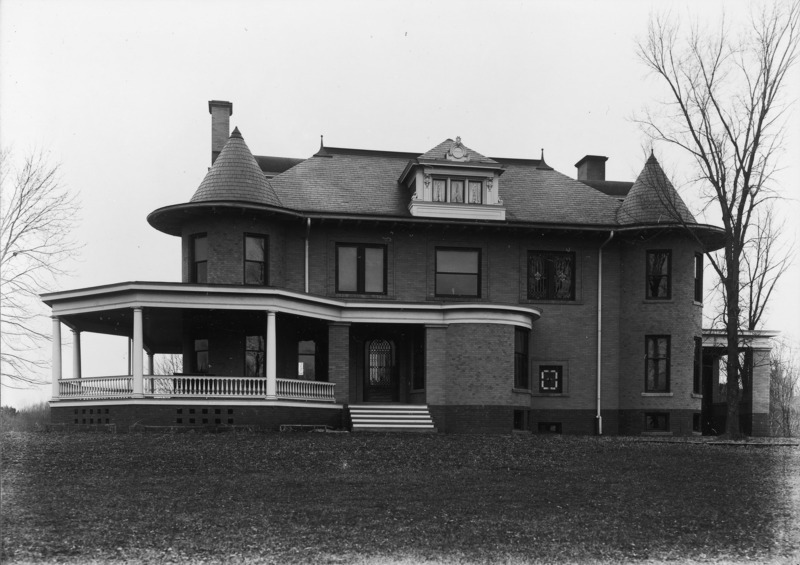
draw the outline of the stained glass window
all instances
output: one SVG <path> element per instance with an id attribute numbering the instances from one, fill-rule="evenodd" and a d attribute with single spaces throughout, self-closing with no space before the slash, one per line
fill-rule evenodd
<path id="1" fill-rule="evenodd" d="M 532 300 L 575 300 L 575 253 L 559 253 L 535 251 L 529 251 L 528 256 L 528 298 Z"/>

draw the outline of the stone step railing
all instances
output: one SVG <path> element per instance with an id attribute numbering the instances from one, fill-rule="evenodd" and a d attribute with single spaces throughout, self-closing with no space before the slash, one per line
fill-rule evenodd
<path id="1" fill-rule="evenodd" d="M 144 375 L 143 380 L 143 393 L 145 397 L 158 398 L 212 397 L 217 398 L 264 398 L 267 394 L 267 380 L 263 378 L 211 376 L 203 375 L 180 375 L 158 376 Z M 130 375 L 120 376 L 96 377 L 76 379 L 63 379 L 59 381 L 59 399 L 129 398 L 133 396 L 133 379 Z M 276 379 L 276 394 L 278 399 L 308 400 L 328 402 L 334 402 L 334 383 L 288 379 Z"/>

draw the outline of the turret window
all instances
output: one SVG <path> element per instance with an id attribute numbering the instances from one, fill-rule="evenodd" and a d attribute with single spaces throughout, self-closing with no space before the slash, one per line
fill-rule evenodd
<path id="1" fill-rule="evenodd" d="M 647 250 L 646 276 L 647 280 L 646 299 L 667 299 L 671 298 L 671 251 L 667 250 Z"/>
<path id="2" fill-rule="evenodd" d="M 199 283 L 204 283 L 208 282 L 207 272 L 208 254 L 207 234 L 194 234 L 191 240 L 191 271 L 190 282 Z"/>
<path id="3" fill-rule="evenodd" d="M 245 249 L 244 272 L 244 283 L 248 285 L 264 285 L 268 284 L 266 263 L 267 255 L 267 237 L 260 235 L 245 235 L 244 242 Z"/>
<path id="4" fill-rule="evenodd" d="M 658 335 L 653 336 L 646 336 L 646 344 L 645 359 L 646 363 L 645 380 L 645 392 L 665 393 L 670 392 L 670 336 Z"/>

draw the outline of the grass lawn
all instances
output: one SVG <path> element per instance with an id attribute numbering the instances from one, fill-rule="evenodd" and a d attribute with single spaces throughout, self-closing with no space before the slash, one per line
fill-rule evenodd
<path id="1" fill-rule="evenodd" d="M 800 447 L 743 447 L 646 442 L 621 438 L 583 438 L 532 436 L 479 436 L 292 433 L 252 434 L 176 434 L 26 433 L 2 433 L 2 562 L 137 563 L 393 563 L 662 562 L 800 562 Z"/>

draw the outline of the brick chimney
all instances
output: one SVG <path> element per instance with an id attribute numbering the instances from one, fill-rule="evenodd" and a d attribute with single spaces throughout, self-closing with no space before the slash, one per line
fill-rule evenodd
<path id="1" fill-rule="evenodd" d="M 592 181 L 596 180 L 603 181 L 605 180 L 605 163 L 608 159 L 606 156 L 586 155 L 574 165 L 577 169 L 577 180 L 585 180 Z"/>
<path id="2" fill-rule="evenodd" d="M 230 133 L 230 117 L 232 114 L 232 102 L 213 100 L 208 102 L 209 112 L 212 117 L 212 134 L 211 138 L 212 160 L 212 166 L 229 137 Z"/>

